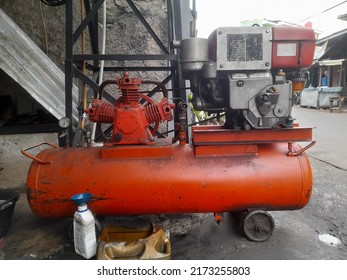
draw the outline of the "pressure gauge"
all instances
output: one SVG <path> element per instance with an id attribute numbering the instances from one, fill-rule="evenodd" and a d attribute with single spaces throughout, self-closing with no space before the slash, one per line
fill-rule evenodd
<path id="1" fill-rule="evenodd" d="M 64 128 L 68 128 L 71 122 L 69 118 L 65 117 L 61 118 L 59 121 L 59 125 L 60 127 L 66 129 Z"/>

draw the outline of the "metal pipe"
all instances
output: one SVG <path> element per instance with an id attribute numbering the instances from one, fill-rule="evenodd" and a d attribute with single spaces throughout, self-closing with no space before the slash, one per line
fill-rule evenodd
<path id="1" fill-rule="evenodd" d="M 107 2 L 106 0 L 103 4 L 103 24 L 102 43 L 101 54 L 103 55 L 105 54 L 106 36 L 106 22 Z M 101 60 L 100 63 L 99 83 L 100 86 L 102 83 L 104 70 L 104 66 L 105 60 Z M 94 145 L 95 143 L 95 138 L 97 123 L 93 123 L 91 135 L 91 144 Z M 101 89 L 99 89 L 99 96 L 102 95 L 103 88 Z M 102 97 L 103 96 L 101 96 L 100 101 Z"/>

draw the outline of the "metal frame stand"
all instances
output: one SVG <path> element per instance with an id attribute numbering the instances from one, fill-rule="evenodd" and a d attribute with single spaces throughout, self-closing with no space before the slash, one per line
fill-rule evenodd
<path id="1" fill-rule="evenodd" d="M 181 0 L 167 0 L 168 26 L 168 47 L 163 43 L 153 30 L 132 0 L 125 0 L 159 47 L 162 53 L 158 54 L 99 54 L 98 41 L 99 41 L 98 30 L 98 11 L 105 0 L 84 0 L 84 4 L 86 15 L 77 28 L 73 31 L 73 1 L 66 1 L 66 49 L 65 72 L 65 95 L 66 117 L 72 119 L 72 94 L 73 78 L 76 77 L 97 93 L 99 90 L 99 85 L 81 71 L 79 66 L 83 61 L 87 68 L 95 73 L 99 72 L 99 61 L 141 61 L 145 60 L 160 61 L 167 61 L 167 66 L 161 67 L 105 67 L 104 71 L 141 71 L 160 71 L 169 72 L 169 75 L 161 82 L 165 84 L 171 82 L 174 89 L 173 94 L 173 99 L 180 99 L 187 102 L 186 83 L 180 75 L 177 51 L 173 49 L 171 42 L 175 40 L 179 40 L 192 36 L 191 26 L 193 26 L 195 36 L 195 12 L 192 12 L 189 6 L 189 1 Z M 74 45 L 83 32 L 88 27 L 91 46 L 92 54 L 80 54 L 72 52 Z M 68 127 L 68 139 L 73 139 L 73 126 Z M 114 102 L 114 98 L 106 92 L 104 96 L 107 101 Z M 148 96 L 152 96 L 158 89 L 155 88 Z M 179 117 L 175 111 L 175 122 L 179 120 Z"/>

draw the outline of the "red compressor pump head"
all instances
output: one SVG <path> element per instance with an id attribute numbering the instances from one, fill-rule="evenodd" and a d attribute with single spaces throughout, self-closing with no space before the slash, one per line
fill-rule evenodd
<path id="1" fill-rule="evenodd" d="M 123 72 L 123 77 L 115 80 L 110 80 L 103 82 L 100 86 L 99 95 L 99 99 L 94 99 L 90 108 L 86 109 L 86 112 L 89 116 L 89 120 L 93 122 L 104 123 L 113 123 L 113 131 L 110 143 L 105 143 L 105 145 L 134 144 L 150 144 L 154 143 L 153 136 L 157 130 L 161 121 L 169 121 L 173 119 L 172 111 L 176 105 L 168 102 L 167 95 L 167 91 L 164 85 L 158 82 L 146 81 L 142 81 L 138 78 L 131 78 L 127 72 Z M 139 92 L 139 86 L 142 84 L 154 84 L 158 86 L 162 89 L 164 97 L 160 101 L 156 103 L 148 96 Z M 106 101 L 102 101 L 102 94 L 105 86 L 111 84 L 117 84 L 120 91 L 120 96 L 113 105 Z M 150 124 L 154 125 L 150 128 Z"/>

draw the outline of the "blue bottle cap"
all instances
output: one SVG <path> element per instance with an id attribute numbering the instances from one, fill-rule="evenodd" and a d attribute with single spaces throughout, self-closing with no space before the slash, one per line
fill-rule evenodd
<path id="1" fill-rule="evenodd" d="M 76 194 L 72 196 L 71 195 L 71 200 L 78 206 L 86 205 L 90 200 L 92 196 L 90 193 L 79 193 L 81 194 Z"/>

